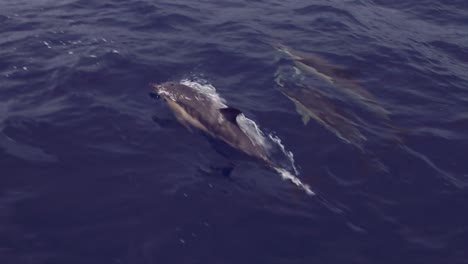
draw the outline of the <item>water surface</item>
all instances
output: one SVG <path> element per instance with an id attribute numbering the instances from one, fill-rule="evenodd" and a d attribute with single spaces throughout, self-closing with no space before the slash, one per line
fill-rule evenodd
<path id="1" fill-rule="evenodd" d="M 468 10 L 465 1 L 440 2 L 429 0 L 416 3 L 379 1 L 270 1 L 110 1 L 73 0 L 28 2 L 7 0 L 0 5 L 0 262 L 6 263 L 384 263 L 467 263 L 468 219 L 468 65 Z M 222 155 L 207 138 L 198 133 L 191 133 L 181 125 L 163 126 L 153 121 L 154 117 L 174 120 L 166 105 L 148 98 L 149 82 L 177 81 L 196 78 L 208 82 L 231 105 L 240 109 L 266 133 L 276 136 L 287 151 L 291 152 L 301 180 L 309 185 L 318 195 L 311 197 L 258 161 L 232 154 Z M 279 42 L 299 50 L 317 53 L 334 63 L 348 68 L 357 82 L 380 100 L 402 140 L 398 145 L 386 126 L 351 100 L 343 101 L 341 110 L 355 114 L 366 137 L 365 153 L 344 142 L 314 120 L 304 126 L 292 103 L 276 87 L 273 74 L 285 62 L 271 46 L 271 42 Z M 211 167 L 235 161 L 235 167 L 230 178 L 214 172 Z M 385 169 L 374 166 L 376 159 Z"/>

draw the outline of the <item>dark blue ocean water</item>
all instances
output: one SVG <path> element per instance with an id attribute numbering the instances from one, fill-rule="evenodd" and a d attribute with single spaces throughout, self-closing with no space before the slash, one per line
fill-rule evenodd
<path id="1" fill-rule="evenodd" d="M 19 1 L 2 0 L 0 9 L 0 264 L 91 263 L 285 263 L 468 263 L 468 6 L 466 1 L 380 1 L 374 0 L 332 1 L 242 1 L 58 0 Z M 388 129 L 357 108 L 352 100 L 345 102 L 343 111 L 354 111 L 363 120 L 361 129 L 368 139 L 364 147 L 371 157 L 345 143 L 314 120 L 304 126 L 292 103 L 276 89 L 273 77 L 279 63 L 271 42 L 279 42 L 299 50 L 316 53 L 336 64 L 346 66 L 360 84 L 377 97 L 390 114 L 393 127 L 397 128 L 401 143 L 395 143 Z M 220 95 L 260 126 L 265 133 L 274 134 L 293 155 L 299 178 L 316 192 L 317 196 L 309 196 L 260 162 L 249 158 L 221 155 L 207 138 L 180 125 L 164 126 L 156 119 L 175 120 L 165 104 L 148 98 L 149 82 L 178 81 L 191 78 L 201 79 L 215 87 Z M 229 178 L 209 168 L 234 160 L 235 166 Z M 384 169 L 369 166 L 369 159 L 379 160 Z"/>

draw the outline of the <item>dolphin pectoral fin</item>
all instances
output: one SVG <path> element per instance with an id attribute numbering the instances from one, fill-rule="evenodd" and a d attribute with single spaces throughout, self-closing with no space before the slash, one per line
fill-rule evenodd
<path id="1" fill-rule="evenodd" d="M 236 119 L 239 114 L 241 114 L 241 111 L 235 108 L 221 108 L 219 110 L 226 120 L 227 120 L 232 123 L 237 125 L 237 123 Z"/>
<path id="2" fill-rule="evenodd" d="M 296 108 L 296 112 L 300 115 L 305 126 L 306 125 L 307 125 L 310 120 L 311 116 L 309 113 L 307 108 L 298 101 L 289 95 L 291 94 L 288 90 L 284 89 L 280 89 L 281 92 L 293 102 Z"/>
<path id="3" fill-rule="evenodd" d="M 298 103 L 295 102 L 296 107 L 296 111 L 301 115 L 304 125 L 307 125 L 310 120 L 311 117 L 310 116 L 307 112 L 307 108 L 306 110 L 304 106 L 303 106 Z"/>
<path id="4" fill-rule="evenodd" d="M 302 120 L 305 126 L 306 125 L 307 125 L 310 120 L 310 117 L 307 115 L 302 115 Z"/>

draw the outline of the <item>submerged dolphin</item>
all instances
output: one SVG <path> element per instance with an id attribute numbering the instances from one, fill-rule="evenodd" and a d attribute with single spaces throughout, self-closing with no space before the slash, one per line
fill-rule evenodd
<path id="1" fill-rule="evenodd" d="M 242 130 L 237 122 L 237 117 L 242 113 L 238 109 L 227 107 L 222 107 L 205 93 L 186 85 L 174 82 L 167 82 L 160 84 L 150 84 L 155 91 L 169 106 L 174 113 L 179 122 L 188 127 L 193 126 L 205 132 L 213 137 L 221 140 L 232 147 L 241 151 L 248 155 L 262 160 L 271 165 L 272 163 L 267 156 L 266 150 L 261 146 L 257 144 Z"/>
<path id="2" fill-rule="evenodd" d="M 333 102 L 327 97 L 311 87 L 306 87 L 302 84 L 289 79 L 285 76 L 278 73 L 275 80 L 279 87 L 279 91 L 294 103 L 296 107 L 296 111 L 300 114 L 305 126 L 309 122 L 311 118 L 315 120 L 326 129 L 335 135 L 344 142 L 353 146 L 362 154 L 366 156 L 365 164 L 369 165 L 373 168 L 383 172 L 388 172 L 387 167 L 373 153 L 366 149 L 365 145 L 368 139 L 362 133 L 358 125 L 338 110 Z"/>
<path id="3" fill-rule="evenodd" d="M 273 44 L 275 49 L 287 55 L 289 59 L 293 60 L 295 66 L 302 70 L 310 73 L 331 84 L 335 87 L 340 88 L 342 92 L 349 96 L 358 100 L 364 107 L 373 112 L 385 120 L 389 120 L 389 113 L 381 104 L 377 98 L 349 77 L 349 75 L 343 67 L 333 64 L 322 57 L 316 54 L 299 51 L 280 44 Z"/>
<path id="4" fill-rule="evenodd" d="M 315 120 L 346 143 L 354 145 L 358 149 L 363 150 L 363 143 L 367 140 L 357 127 L 357 125 L 346 117 L 339 113 L 334 104 L 325 96 L 316 90 L 304 87 L 299 84 L 287 83 L 278 76 L 277 83 L 280 86 L 279 91 L 294 103 L 296 107 L 296 111 L 301 115 L 304 126 L 308 123 L 311 118 Z"/>

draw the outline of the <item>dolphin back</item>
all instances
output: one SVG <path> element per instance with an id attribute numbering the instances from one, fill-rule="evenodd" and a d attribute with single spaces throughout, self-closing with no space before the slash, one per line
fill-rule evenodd
<path id="1" fill-rule="evenodd" d="M 241 151 L 249 155 L 265 161 L 267 156 L 263 147 L 248 136 L 239 125 L 237 121 L 242 112 L 240 110 L 226 106 L 219 97 L 210 94 L 192 87 L 183 84 L 170 82 L 159 85 L 157 89 L 158 94 L 165 97 L 172 110 L 180 113 L 175 113 L 178 118 L 182 123 L 186 122 L 202 130 L 210 135 L 223 141 L 232 147 Z"/>

